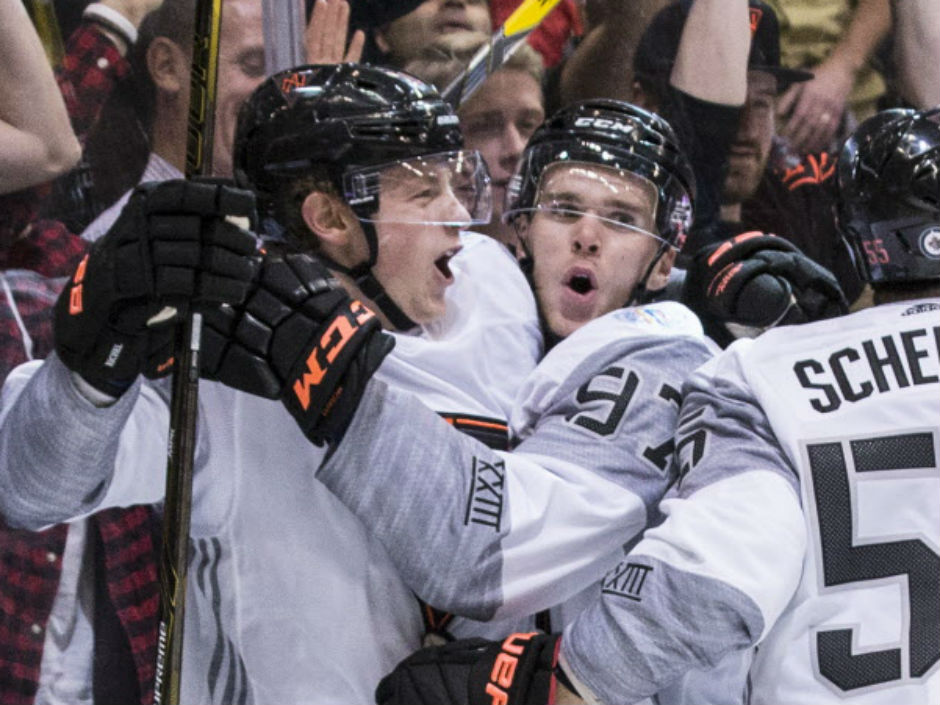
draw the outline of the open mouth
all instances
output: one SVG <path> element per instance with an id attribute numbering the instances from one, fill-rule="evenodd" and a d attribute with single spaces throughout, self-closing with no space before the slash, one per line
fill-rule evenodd
<path id="1" fill-rule="evenodd" d="M 568 288 L 579 295 L 586 295 L 598 288 L 593 272 L 586 270 L 572 270 L 569 274 L 565 283 Z"/>
<path id="2" fill-rule="evenodd" d="M 453 278 L 452 272 L 449 266 L 450 261 L 462 248 L 461 246 L 457 246 L 446 251 L 435 260 L 434 263 L 437 268 L 445 278 L 449 280 Z"/>

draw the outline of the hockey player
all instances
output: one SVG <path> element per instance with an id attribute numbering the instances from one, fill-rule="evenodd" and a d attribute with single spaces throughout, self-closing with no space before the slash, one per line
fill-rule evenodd
<path id="1" fill-rule="evenodd" d="M 386 548 L 405 582 L 422 598 L 435 607 L 480 620 L 523 617 L 565 601 L 602 576 L 604 563 L 622 555 L 622 545 L 643 530 L 676 471 L 671 461 L 671 440 L 678 410 L 678 391 L 686 374 L 710 357 L 711 351 L 693 314 L 677 303 L 621 308 L 664 284 L 692 197 L 691 173 L 668 125 L 654 115 L 617 101 L 595 101 L 560 110 L 535 133 L 525 152 L 510 214 L 515 219 L 532 260 L 531 279 L 538 295 L 545 333 L 558 343 L 522 385 L 511 420 L 518 445 L 512 453 L 499 453 L 449 427 L 414 398 L 374 379 L 361 399 L 339 392 L 339 401 L 323 411 L 296 414 L 310 436 L 331 442 L 336 447 L 317 476 Z M 254 304 L 237 305 L 218 373 L 228 383 L 262 395 L 277 366 L 254 342 Z M 338 338 L 333 330 L 324 340 L 324 351 L 302 349 L 289 357 L 307 361 L 310 378 L 321 378 L 321 366 Z M 240 362 L 241 375 L 225 372 L 228 359 Z M 334 382 L 324 377 L 320 396 L 327 398 Z M 356 339 L 352 325 L 338 339 Z M 346 363 L 338 356 L 324 374 Z M 360 401 L 354 417 L 346 401 Z M 359 379 L 370 370 L 355 370 Z"/>
<path id="2" fill-rule="evenodd" d="M 863 705 L 937 702 L 940 692 L 940 550 L 938 488 L 940 429 L 940 111 L 888 110 L 864 122 L 843 146 L 838 176 L 841 227 L 856 255 L 862 277 L 874 287 L 877 307 L 835 320 L 773 330 L 754 340 L 740 341 L 695 373 L 686 385 L 676 444 L 684 475 L 660 506 L 666 517 L 606 577 L 595 602 L 560 636 L 515 635 L 502 643 L 458 642 L 440 650 L 424 650 L 402 664 L 379 688 L 379 703 L 479 703 L 508 690 L 508 703 L 552 703 L 554 653 L 586 702 L 633 704 L 692 668 L 712 664 L 725 653 L 756 647 L 749 703 L 858 703 Z"/>
<path id="3" fill-rule="evenodd" d="M 141 380 L 140 371 L 155 375 L 167 340 L 143 325 L 167 303 L 205 311 L 204 358 L 207 373 L 222 380 L 256 381 L 257 365 L 220 346 L 230 331 L 217 303 L 241 304 L 248 280 L 255 288 L 238 332 L 258 333 L 251 344 L 271 342 L 268 370 L 281 379 L 284 405 L 207 381 L 201 387 L 192 522 L 192 566 L 187 601 L 181 701 L 189 703 L 368 703 L 380 676 L 421 644 L 422 625 L 413 595 L 383 544 L 313 476 L 325 453 L 307 439 L 326 436 L 311 429 L 325 406 L 337 418 L 384 357 L 380 376 L 413 392 L 432 409 L 474 415 L 485 430 L 506 419 L 515 391 L 541 351 L 532 292 L 512 258 L 492 239 L 458 231 L 488 217 L 486 176 L 476 153 L 462 151 L 457 117 L 429 86 L 394 71 L 346 65 L 306 67 L 276 75 L 259 87 L 240 117 L 236 161 L 240 178 L 260 191 L 265 215 L 296 250 L 317 250 L 347 286 L 375 306 L 376 316 L 344 294 L 326 269 L 304 254 L 268 255 L 257 277 L 253 237 L 222 222 L 222 215 L 251 210 L 244 190 L 175 181 L 141 190 L 71 280 L 56 312 L 57 353 L 41 366 L 14 371 L 4 390 L 0 448 L 2 511 L 9 522 L 33 528 L 111 506 L 161 499 L 168 414 L 165 385 Z M 378 319 L 404 329 L 391 356 L 389 338 L 378 335 Z"/>

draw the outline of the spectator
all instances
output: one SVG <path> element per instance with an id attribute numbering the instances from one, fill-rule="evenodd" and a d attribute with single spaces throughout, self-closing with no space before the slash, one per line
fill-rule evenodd
<path id="1" fill-rule="evenodd" d="M 72 167 L 80 157 L 80 146 L 70 126 L 66 109 L 41 44 L 21 3 L 17 0 L 1 0 L 0 5 L 0 193 L 7 193 L 48 181 Z"/>
<path id="2" fill-rule="evenodd" d="M 426 47 L 434 43 L 458 46 L 467 33 L 478 32 L 491 34 L 491 15 L 487 0 L 425 0 L 416 8 L 375 31 L 376 45 L 384 56 L 382 63 L 398 68 L 403 67 Z"/>
<path id="3" fill-rule="evenodd" d="M 889 32 L 891 24 L 890 0 L 769 0 L 781 23 L 781 49 L 784 65 L 813 70 L 814 78 L 803 84 L 791 86 L 779 100 L 778 113 L 783 122 L 780 133 L 800 155 L 833 150 L 841 137 L 849 133 L 858 121 L 876 112 L 878 99 L 885 93 L 885 82 L 872 63 L 876 49 Z"/>
<path id="4" fill-rule="evenodd" d="M 139 182 L 158 181 L 181 176 L 184 169 L 190 82 L 193 0 L 165 0 L 164 5 L 147 19 L 142 28 L 138 64 L 147 68 L 142 74 L 144 100 L 140 107 L 141 113 L 153 120 L 146 127 L 150 140 L 151 154 Z M 265 76 L 261 0 L 225 0 L 220 41 L 219 68 L 212 163 L 214 175 L 225 177 L 232 176 L 231 153 L 239 108 Z M 310 63 L 330 63 L 342 60 L 346 33 L 348 16 L 346 0 L 321 0 L 315 3 L 305 38 Z M 132 192 L 128 190 L 81 234 L 83 238 L 94 241 L 108 230 Z M 357 60 L 363 38 L 356 33 L 345 56 L 345 60 Z"/>
<path id="5" fill-rule="evenodd" d="M 696 215 L 696 228 L 685 247 L 686 260 L 702 247 L 746 231 L 772 232 L 796 245 L 817 263 L 834 273 L 847 299 L 854 302 L 863 288 L 834 221 L 831 189 L 828 183 L 834 173 L 834 160 L 828 155 L 812 155 L 797 163 L 782 168 L 772 165 L 775 105 L 779 95 L 791 84 L 808 80 L 810 73 L 781 66 L 777 25 L 772 9 L 758 0 L 750 0 L 753 31 L 752 48 L 748 58 L 747 103 L 740 113 L 726 107 L 690 106 L 700 112 L 689 112 L 690 107 L 678 102 L 664 89 L 678 46 L 678 38 L 686 22 L 686 14 L 679 2 L 672 4 L 655 17 L 638 46 L 635 68 L 637 102 L 651 109 L 662 111 L 677 127 L 699 164 L 704 163 L 708 176 L 699 179 L 704 191 L 710 182 L 722 185 L 704 199 L 721 203 L 717 209 L 704 204 Z M 726 172 L 720 169 L 728 154 Z"/>
<path id="6" fill-rule="evenodd" d="M 926 109 L 940 104 L 940 34 L 933 30 L 940 25 L 940 4 L 931 0 L 892 1 L 894 55 L 898 74 L 898 92 L 908 106 L 920 109 Z"/>
<path id="7" fill-rule="evenodd" d="M 56 67 L 57 77 L 76 133 L 82 135 L 83 156 L 76 168 L 56 181 L 50 194 L 42 199 L 41 210 L 43 218 L 61 221 L 70 231 L 81 232 L 109 201 L 99 199 L 108 195 L 100 186 L 109 179 L 94 182 L 95 176 L 115 174 L 114 179 L 138 162 L 134 157 L 145 154 L 137 135 L 135 115 L 122 122 L 114 138 L 114 153 L 109 155 L 109 169 L 95 173 L 93 169 L 96 151 L 95 126 L 104 106 L 98 103 L 126 90 L 134 83 L 128 77 L 132 71 L 126 55 L 136 42 L 139 26 L 144 17 L 161 4 L 162 0 L 136 0 L 126 3 L 121 0 L 107 0 L 85 6 L 83 19 L 69 39 L 69 49 Z"/>
<path id="8" fill-rule="evenodd" d="M 608 98 L 633 101 L 633 69 L 636 46 L 653 16 L 671 0 L 585 0 L 584 5 L 585 24 L 583 38 L 577 48 L 561 66 L 557 88 L 549 92 L 550 109 L 560 107 L 575 101 L 593 98 Z"/>
<path id="9" fill-rule="evenodd" d="M 191 38 L 194 0 L 165 0 L 164 4 L 143 23 L 137 49 L 140 58 L 135 62 L 147 69 L 141 75 L 145 85 L 144 94 L 150 97 L 142 104 L 143 113 L 153 120 L 147 127 L 151 153 L 139 182 L 164 180 L 181 176 L 184 168 L 191 67 Z M 225 0 L 220 39 L 218 90 L 215 108 L 215 131 L 212 161 L 214 174 L 231 176 L 231 153 L 238 110 L 246 98 L 265 76 L 261 5 L 260 0 Z M 130 194 L 130 189 L 82 232 L 82 238 L 93 241 L 102 235 L 113 223 Z M 100 129 L 106 129 L 107 125 L 103 117 Z"/>
<path id="10" fill-rule="evenodd" d="M 141 506 L 109 510 L 69 525 L 55 525 L 40 533 L 14 530 L 0 523 L 0 649 L 6 654 L 0 669 L 0 702 L 30 703 L 35 702 L 151 702 L 155 659 L 157 595 L 155 560 L 159 521 L 151 508 Z M 45 357 L 52 349 L 52 306 L 67 277 L 87 250 L 87 244 L 56 221 L 31 222 L 36 216 L 36 196 L 24 192 L 14 196 L 22 208 L 7 210 L 9 232 L 18 234 L 13 242 L 0 251 L 0 304 L 0 382 L 20 362 Z M 127 66 L 121 56 L 123 38 L 93 21 L 91 12 L 69 40 L 58 79 L 80 140 L 85 134 L 116 82 L 126 75 Z M 133 1 L 109 3 L 125 17 L 137 17 L 142 5 Z"/>
<path id="11" fill-rule="evenodd" d="M 492 223 L 478 228 L 479 232 L 489 235 L 502 242 L 517 254 L 521 252 L 515 230 L 501 221 L 507 186 L 515 170 L 526 142 L 544 118 L 543 98 L 541 84 L 543 73 L 540 59 L 532 48 L 521 46 L 500 69 L 491 74 L 476 92 L 457 108 L 467 148 L 478 150 L 483 156 L 490 172 L 493 197 Z M 423 50 L 418 57 L 407 64 L 405 70 L 433 84 L 442 90 L 459 74 L 479 48 L 489 40 L 488 34 L 468 34 L 459 40 L 433 44 Z"/>

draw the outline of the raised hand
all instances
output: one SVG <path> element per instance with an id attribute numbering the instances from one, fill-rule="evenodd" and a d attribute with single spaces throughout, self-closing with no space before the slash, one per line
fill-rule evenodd
<path id="1" fill-rule="evenodd" d="M 346 43 L 350 10 L 347 0 L 316 0 L 310 19 L 306 28 L 304 41 L 307 62 L 311 64 L 325 64 L 345 62 L 358 62 L 361 57 L 365 39 L 364 31 L 358 30 L 353 34 L 347 50 Z"/>

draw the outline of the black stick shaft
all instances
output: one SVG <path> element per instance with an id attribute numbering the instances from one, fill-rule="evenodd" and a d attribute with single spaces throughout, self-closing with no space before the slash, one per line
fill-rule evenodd
<path id="1" fill-rule="evenodd" d="M 183 633 L 189 554 L 189 541 L 198 401 L 199 355 L 202 322 L 200 314 L 192 314 L 177 332 L 170 415 L 169 443 L 160 570 L 161 604 L 156 671 L 154 685 L 154 701 L 156 705 L 179 705 L 182 663 Z M 191 178 L 211 174 L 211 163 L 222 0 L 197 0 L 196 7 L 186 159 L 186 177 Z"/>

